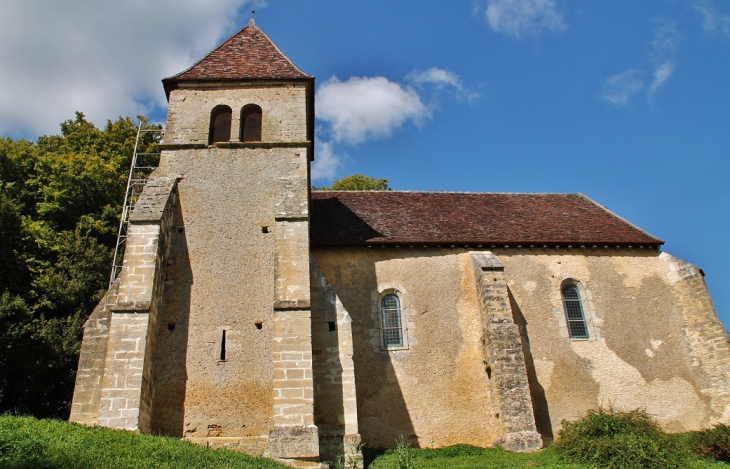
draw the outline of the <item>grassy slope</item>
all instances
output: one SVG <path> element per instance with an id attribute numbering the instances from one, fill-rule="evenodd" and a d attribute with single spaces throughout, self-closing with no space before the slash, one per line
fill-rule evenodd
<path id="1" fill-rule="evenodd" d="M 97 427 L 91 428 L 54 420 L 39 420 L 28 417 L 0 416 L 0 467 L 9 469 L 34 468 L 74 469 L 93 468 L 116 469 L 141 468 L 212 468 L 281 469 L 289 467 L 264 458 L 256 458 L 240 453 L 224 450 L 215 450 L 195 445 L 172 438 L 155 437 Z"/>
<path id="2" fill-rule="evenodd" d="M 190 444 L 179 439 L 140 435 L 97 427 L 91 428 L 54 420 L 39 420 L 28 417 L 0 416 L 0 468 L 13 469 L 38 469 L 43 468 L 66 469 L 102 468 L 106 469 L 151 468 L 210 468 L 283 469 L 287 467 L 268 459 L 251 457 L 240 453 L 224 450 L 215 450 Z M 586 466 L 568 464 L 560 462 L 556 454 L 549 449 L 535 454 L 508 453 L 500 448 L 479 448 L 463 445 L 439 449 L 406 449 L 418 469 L 496 469 L 529 468 L 580 469 Z M 397 469 L 398 451 L 390 450 L 382 455 L 371 454 L 374 459 L 369 469 Z M 692 469 L 715 469 L 730 468 L 730 465 L 698 461 Z"/>
<path id="3" fill-rule="evenodd" d="M 556 454 L 550 449 L 530 454 L 510 453 L 500 448 L 479 448 L 466 445 L 459 445 L 440 449 L 409 449 L 413 458 L 413 467 L 419 469 L 506 469 L 529 468 L 572 469 L 589 469 L 589 466 L 561 462 Z M 383 455 L 376 458 L 369 467 L 369 469 L 398 469 L 398 451 L 390 450 Z M 687 469 L 717 469 L 730 468 L 730 465 L 697 460 Z"/>

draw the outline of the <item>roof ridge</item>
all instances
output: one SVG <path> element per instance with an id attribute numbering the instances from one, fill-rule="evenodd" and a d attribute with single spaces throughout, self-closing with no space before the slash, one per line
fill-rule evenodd
<path id="1" fill-rule="evenodd" d="M 170 80 L 176 77 L 184 74 L 191 70 L 215 52 L 221 48 L 239 34 L 245 29 L 251 26 L 251 21 L 231 35 L 228 38 L 206 54 L 196 62 L 186 69 L 176 74 L 162 79 L 162 81 Z M 254 23 L 253 27 L 260 30 Z"/>
<path id="2" fill-rule="evenodd" d="M 403 193 L 426 194 L 468 194 L 479 195 L 483 194 L 498 195 L 550 195 L 573 196 L 581 196 L 584 194 L 578 193 L 544 192 L 492 192 L 470 191 L 428 191 L 406 190 L 317 190 L 313 189 L 312 192 L 321 193 L 355 193 L 359 192 L 364 193 Z"/>
<path id="3" fill-rule="evenodd" d="M 252 17 L 252 21 L 248 23 L 254 28 L 258 30 L 274 47 L 287 61 L 291 66 L 295 68 L 298 72 L 306 76 L 311 78 L 312 76 L 307 74 L 298 67 L 293 62 L 278 46 L 265 32 L 256 25 Z"/>

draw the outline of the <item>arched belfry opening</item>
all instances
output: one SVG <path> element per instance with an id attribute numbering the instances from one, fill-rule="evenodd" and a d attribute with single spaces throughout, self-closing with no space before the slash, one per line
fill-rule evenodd
<path id="1" fill-rule="evenodd" d="M 232 111 L 230 107 L 223 105 L 219 105 L 214 108 L 211 113 L 209 136 L 208 144 L 213 145 L 218 142 L 226 142 L 230 141 L 231 131 Z"/>
<path id="2" fill-rule="evenodd" d="M 241 127 L 240 134 L 242 142 L 258 142 L 262 140 L 262 109 L 253 103 L 248 105 L 244 106 L 241 112 Z"/>

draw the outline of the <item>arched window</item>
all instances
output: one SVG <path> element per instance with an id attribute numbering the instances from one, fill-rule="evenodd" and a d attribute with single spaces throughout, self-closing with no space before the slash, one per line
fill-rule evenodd
<path id="1" fill-rule="evenodd" d="M 230 141 L 231 131 L 232 109 L 227 106 L 221 105 L 215 107 L 211 113 L 210 127 L 209 132 L 209 145 L 212 145 L 218 142 L 226 142 Z"/>
<path id="2" fill-rule="evenodd" d="M 257 142 L 262 140 L 262 109 L 256 105 L 251 104 L 244 106 L 241 112 L 241 140 L 245 142 Z"/>
<path id="3" fill-rule="evenodd" d="M 380 306 L 381 325 L 383 342 L 383 347 L 404 347 L 402 322 L 401 315 L 401 308 L 400 301 L 397 295 L 393 294 L 388 294 L 381 299 Z"/>
<path id="4" fill-rule="evenodd" d="M 565 285 L 562 290 L 562 294 L 563 302 L 570 338 L 576 338 L 585 339 L 589 338 L 588 329 L 583 311 L 583 307 L 578 289 L 575 285 Z"/>

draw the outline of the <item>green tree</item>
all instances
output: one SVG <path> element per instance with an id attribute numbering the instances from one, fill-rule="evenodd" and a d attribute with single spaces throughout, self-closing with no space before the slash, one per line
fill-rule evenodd
<path id="1" fill-rule="evenodd" d="M 61 124 L 61 135 L 41 136 L 36 143 L 0 137 L 0 316 L 0 413 L 7 411 L 33 414 L 39 417 L 67 417 L 70 408 L 83 324 L 105 291 L 128 172 L 136 138 L 137 123 L 141 121 L 144 128 L 151 128 L 146 118 L 139 116 L 137 122 L 127 117 L 108 122 L 104 129 L 98 129 L 80 113 Z M 141 143 L 141 151 L 154 152 L 157 142 L 154 133 L 145 133 Z"/>
<path id="2" fill-rule="evenodd" d="M 365 191 L 372 190 L 377 191 L 392 190 L 388 185 L 388 179 L 378 179 L 360 174 L 354 174 L 334 181 L 331 186 L 325 187 L 313 187 L 314 190 L 347 191 Z"/>

